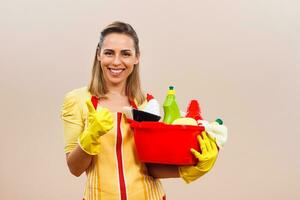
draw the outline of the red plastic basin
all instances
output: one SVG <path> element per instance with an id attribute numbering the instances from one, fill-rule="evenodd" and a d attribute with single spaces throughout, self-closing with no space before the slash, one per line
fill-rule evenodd
<path id="1" fill-rule="evenodd" d="M 171 164 L 174 165 L 193 165 L 197 163 L 197 160 L 191 152 L 190 149 L 193 148 L 199 151 L 200 147 L 197 139 L 197 135 L 200 135 L 203 130 L 204 132 L 204 127 L 200 126 L 182 125 L 168 125 L 161 122 L 142 122 L 130 121 L 131 126 L 134 131 L 134 136 L 137 153 L 137 155 L 140 161 L 147 163 Z"/>

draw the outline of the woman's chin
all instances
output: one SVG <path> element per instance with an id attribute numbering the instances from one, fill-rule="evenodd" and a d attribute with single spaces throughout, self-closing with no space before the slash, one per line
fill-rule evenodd
<path id="1" fill-rule="evenodd" d="M 114 78 L 116 77 L 112 78 L 112 77 L 108 79 L 105 81 L 111 85 L 115 85 L 113 86 L 119 85 L 124 83 L 125 85 L 126 79 L 122 78 Z"/>

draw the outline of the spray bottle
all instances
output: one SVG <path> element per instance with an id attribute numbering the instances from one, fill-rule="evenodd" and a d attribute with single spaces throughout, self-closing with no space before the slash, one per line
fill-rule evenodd
<path id="1" fill-rule="evenodd" d="M 180 112 L 178 105 L 176 101 L 175 95 L 175 91 L 173 86 L 169 86 L 169 89 L 165 100 L 163 105 L 164 111 L 164 117 L 163 122 L 167 124 L 172 124 L 172 122 L 176 119 L 181 117 Z"/>
<path id="2" fill-rule="evenodd" d="M 201 110 L 199 104 L 197 100 L 191 100 L 187 109 L 187 112 L 186 117 L 194 118 L 198 123 L 198 120 L 203 120 L 202 116 L 201 115 Z"/>

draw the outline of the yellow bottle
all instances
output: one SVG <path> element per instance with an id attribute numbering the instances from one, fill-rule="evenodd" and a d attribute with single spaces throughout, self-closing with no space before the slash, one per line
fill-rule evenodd
<path id="1" fill-rule="evenodd" d="M 176 101 L 175 95 L 175 91 L 173 86 L 169 86 L 168 94 L 167 95 L 163 105 L 164 111 L 164 117 L 163 122 L 167 124 L 172 124 L 172 122 L 176 119 L 181 117 L 180 112 L 178 105 Z"/>

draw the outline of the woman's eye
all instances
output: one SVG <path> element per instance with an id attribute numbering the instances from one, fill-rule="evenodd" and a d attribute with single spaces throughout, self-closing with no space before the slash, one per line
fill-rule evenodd
<path id="1" fill-rule="evenodd" d="M 128 57 L 132 55 L 129 53 L 126 53 L 122 54 L 126 57 Z"/>
<path id="2" fill-rule="evenodd" d="M 104 52 L 104 55 L 110 56 L 114 54 L 111 52 Z"/>

